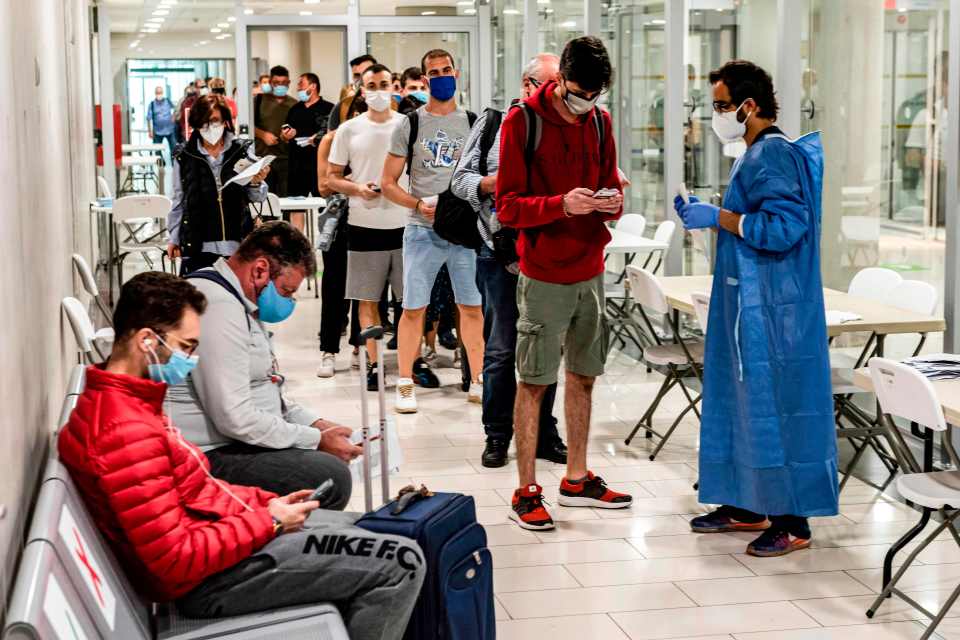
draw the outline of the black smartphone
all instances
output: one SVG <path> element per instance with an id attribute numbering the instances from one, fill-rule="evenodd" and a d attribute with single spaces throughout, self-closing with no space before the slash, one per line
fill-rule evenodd
<path id="1" fill-rule="evenodd" d="M 334 485 L 334 481 L 332 479 L 328 479 L 322 483 L 317 488 L 307 499 L 306 501 L 318 501 L 322 507 L 325 502 L 325 500 L 331 491 Z"/>

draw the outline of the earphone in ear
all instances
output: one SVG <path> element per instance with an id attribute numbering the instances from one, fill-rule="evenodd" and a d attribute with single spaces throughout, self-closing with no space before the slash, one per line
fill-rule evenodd
<path id="1" fill-rule="evenodd" d="M 147 339 L 144 339 L 143 344 L 146 346 L 152 346 L 153 344 L 153 340 L 149 338 L 145 338 Z"/>

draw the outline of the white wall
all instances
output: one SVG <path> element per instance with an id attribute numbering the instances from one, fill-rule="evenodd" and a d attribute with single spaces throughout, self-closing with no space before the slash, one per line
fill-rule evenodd
<path id="1" fill-rule="evenodd" d="M 0 2 L 0 39 L 5 45 L 0 60 L 0 72 L 17 91 L 8 92 L 6 105 L 0 112 L 0 138 L 5 146 L 0 158 L 0 174 L 7 178 L 4 217 L 0 232 L 0 298 L 8 306 L 0 339 L 0 361 L 5 368 L 0 394 L 3 418 L 0 422 L 0 466 L 0 502 L 7 513 L 0 521 L 0 576 L 10 577 L 52 430 L 58 415 L 66 383 L 65 374 L 76 358 L 73 338 L 60 310 L 60 299 L 75 292 L 69 257 L 75 248 L 90 257 L 87 202 L 93 197 L 95 180 L 87 3 L 83 0 L 33 0 L 31 2 Z M 7 583 L 0 585 L 0 594 L 10 589 Z"/>
<path id="2" fill-rule="evenodd" d="M 267 68 L 278 64 L 287 67 L 291 74 L 291 95 L 295 94 L 295 84 L 299 75 L 306 72 L 314 72 L 320 79 L 322 96 L 329 101 L 336 102 L 341 86 L 345 83 L 347 64 L 343 30 L 312 30 L 308 31 L 286 30 L 251 30 L 250 35 L 250 59 L 259 59 L 267 62 Z"/>

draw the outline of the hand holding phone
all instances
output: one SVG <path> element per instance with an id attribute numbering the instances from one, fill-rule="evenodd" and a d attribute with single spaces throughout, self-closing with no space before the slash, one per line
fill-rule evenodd
<path id="1" fill-rule="evenodd" d="M 333 479 L 328 479 L 320 484 L 314 492 L 308 497 L 306 501 L 318 501 L 322 507 L 325 503 L 326 498 L 328 497 L 334 487 L 334 483 Z"/>
<path id="2" fill-rule="evenodd" d="M 609 188 L 605 188 L 597 191 L 593 193 L 592 197 L 598 199 L 603 199 L 613 197 L 620 193 L 617 189 Z"/>

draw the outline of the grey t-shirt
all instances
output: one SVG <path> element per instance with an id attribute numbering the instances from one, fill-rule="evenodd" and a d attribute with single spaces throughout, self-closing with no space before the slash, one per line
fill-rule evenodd
<path id="1" fill-rule="evenodd" d="M 425 106 L 418 109 L 419 119 L 418 138 L 414 146 L 410 174 L 410 195 L 420 199 L 441 193 L 449 187 L 453 172 L 460 158 L 464 144 L 470 132 L 468 114 L 461 106 L 448 115 L 440 116 L 428 113 Z M 410 118 L 404 118 L 394 130 L 391 141 L 390 154 L 406 158 L 410 131 Z M 432 227 L 431 222 L 411 209 L 408 223 Z"/>

